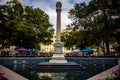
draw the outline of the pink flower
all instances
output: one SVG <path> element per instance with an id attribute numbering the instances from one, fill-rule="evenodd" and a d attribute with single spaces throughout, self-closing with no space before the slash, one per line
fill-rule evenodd
<path id="1" fill-rule="evenodd" d="M 1 72 L 0 73 L 0 78 L 6 78 L 6 77 L 5 73 Z"/>
<path id="2" fill-rule="evenodd" d="M 98 80 L 105 80 L 103 78 L 99 78 Z"/>
<path id="3" fill-rule="evenodd" d="M 115 74 L 111 74 L 111 75 L 113 78 L 117 78 Z"/>
<path id="4" fill-rule="evenodd" d="M 115 78 L 120 77 L 120 68 L 116 70 L 113 70 L 112 74 L 111 75 Z M 119 65 L 119 67 L 120 67 L 120 66 Z"/>
<path id="5" fill-rule="evenodd" d="M 112 71 L 111 76 L 112 77 L 115 79 L 116 77 L 116 79 L 119 78 L 120 78 L 120 66 L 118 66 L 118 69 Z M 105 80 L 105 78 L 100 78 L 97 80 Z"/>

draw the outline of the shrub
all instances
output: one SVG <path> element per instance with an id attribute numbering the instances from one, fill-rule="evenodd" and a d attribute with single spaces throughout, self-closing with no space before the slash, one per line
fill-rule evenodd
<path id="1" fill-rule="evenodd" d="M 8 80 L 5 74 L 6 73 L 0 72 L 0 80 Z"/>
<path id="2" fill-rule="evenodd" d="M 112 73 L 105 78 L 101 78 L 97 80 L 120 80 L 120 66 L 118 66 L 118 69 L 112 71 Z"/>

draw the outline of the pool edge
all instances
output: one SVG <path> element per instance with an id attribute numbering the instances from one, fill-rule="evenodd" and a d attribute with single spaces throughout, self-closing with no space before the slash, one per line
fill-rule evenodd
<path id="1" fill-rule="evenodd" d="M 5 73 L 6 76 L 8 80 L 30 80 L 22 76 L 11 70 L 1 65 L 0 66 L 0 71 L 4 73 Z"/>

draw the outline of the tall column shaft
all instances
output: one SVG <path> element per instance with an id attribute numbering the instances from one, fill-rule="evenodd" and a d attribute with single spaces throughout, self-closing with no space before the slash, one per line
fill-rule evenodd
<path id="1" fill-rule="evenodd" d="M 56 28 L 57 26 L 56 31 L 57 29 L 56 34 L 56 41 L 54 45 L 55 49 L 54 47 L 54 53 L 55 53 L 52 57 L 52 59 L 48 62 L 51 63 L 56 63 L 54 64 L 58 63 L 56 64 L 65 63 L 63 64 L 67 63 L 67 59 L 66 61 L 63 53 L 62 55 L 63 51 L 63 47 L 64 45 L 61 41 L 61 34 L 60 36 L 61 32 L 61 11 L 62 3 L 61 2 L 57 2 L 56 5 L 57 18 L 57 22 L 55 23 L 57 23 Z"/>
<path id="2" fill-rule="evenodd" d="M 57 26 L 56 24 L 57 28 L 56 31 L 57 29 L 56 34 L 57 34 L 56 37 L 56 41 L 59 42 L 61 41 L 61 34 L 60 36 L 61 32 L 61 12 L 57 12 Z"/>
<path id="3" fill-rule="evenodd" d="M 56 41 L 54 45 L 55 49 L 54 47 L 54 53 L 60 54 L 63 53 L 63 46 L 64 46 L 62 42 L 61 41 L 61 11 L 62 3 L 61 2 L 57 2 L 56 5 L 57 18 L 56 27 Z"/>

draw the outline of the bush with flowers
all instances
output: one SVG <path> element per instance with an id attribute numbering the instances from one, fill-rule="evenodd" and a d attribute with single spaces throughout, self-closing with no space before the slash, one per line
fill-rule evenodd
<path id="1" fill-rule="evenodd" d="M 5 74 L 6 73 L 0 72 L 0 80 L 8 80 Z"/>
<path id="2" fill-rule="evenodd" d="M 118 66 L 118 69 L 112 71 L 112 73 L 105 78 L 97 79 L 100 80 L 120 80 L 120 66 Z"/>

